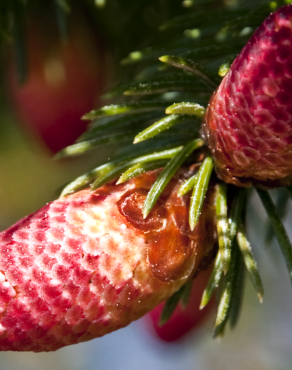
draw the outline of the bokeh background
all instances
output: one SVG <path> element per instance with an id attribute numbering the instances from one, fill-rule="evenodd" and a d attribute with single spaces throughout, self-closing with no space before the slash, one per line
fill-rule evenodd
<path id="1" fill-rule="evenodd" d="M 212 329 L 215 313 L 212 313 L 204 324 L 177 342 L 167 344 L 156 337 L 150 321 L 144 318 L 119 331 L 88 342 L 62 349 L 54 353 L 35 354 L 31 353 L 0 353 L 0 370 L 7 370 L 137 370 L 158 370 L 162 369 L 175 370 L 255 370 L 290 370 L 292 366 L 292 287 L 278 246 L 275 240 L 266 246 L 264 235 L 265 213 L 255 193 L 252 198 L 252 203 L 249 207 L 247 220 L 250 240 L 259 264 L 265 290 L 264 303 L 260 304 L 247 276 L 242 311 L 238 326 L 232 331 L 228 330 L 220 341 L 212 339 Z M 35 133 L 28 131 L 21 123 L 9 98 L 5 85 L 5 73 L 3 73 L 0 97 L 0 230 L 3 230 L 19 219 L 57 197 L 60 187 L 78 175 L 107 159 L 111 154 L 114 148 L 105 148 L 80 158 L 56 161 L 52 157 L 52 153 L 44 146 Z M 292 235 L 291 223 L 292 215 L 291 206 L 285 218 L 285 223 L 291 239 Z M 137 41 L 134 37 L 132 41 L 124 47 L 123 52 Z M 159 18 L 148 27 L 153 28 L 162 20 Z M 121 50 L 114 50 L 115 58 L 121 57 Z M 151 42 L 141 35 L 140 44 Z"/>

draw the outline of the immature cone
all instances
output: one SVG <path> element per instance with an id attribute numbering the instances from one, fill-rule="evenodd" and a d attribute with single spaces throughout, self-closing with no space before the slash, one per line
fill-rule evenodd
<path id="1" fill-rule="evenodd" d="M 268 186 L 282 186 L 292 183 L 292 38 L 292 5 L 288 5 L 281 8 L 275 13 L 270 15 L 258 29 L 232 64 L 231 68 L 212 97 L 205 118 L 204 132 L 215 161 L 215 166 L 218 176 L 226 182 L 243 186 L 249 186 L 253 181 Z"/>
<path id="2" fill-rule="evenodd" d="M 214 230 L 214 192 L 210 189 L 198 224 L 192 233 L 188 227 L 188 207 L 189 197 L 177 197 L 178 186 L 191 173 L 183 169 L 172 179 L 149 216 L 143 220 L 142 209 L 147 192 L 159 174 L 159 170 L 142 175 L 122 185 L 108 184 L 93 192 L 84 190 L 48 204 L 0 234 L 0 349 L 19 351 L 52 351 L 67 345 L 89 340 L 125 326 L 140 317 L 173 294 L 213 255 L 216 236 Z"/>

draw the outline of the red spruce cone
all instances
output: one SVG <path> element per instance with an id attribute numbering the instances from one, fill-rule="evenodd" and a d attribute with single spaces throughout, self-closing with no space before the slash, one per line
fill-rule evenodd
<path id="1" fill-rule="evenodd" d="M 292 72 L 292 5 L 288 5 L 281 8 L 275 13 L 270 15 L 258 29 L 232 64 L 231 68 L 212 97 L 206 113 L 204 129 L 205 136 L 213 155 L 218 176 L 227 183 L 243 186 L 247 186 L 256 182 L 269 187 L 286 185 L 292 182 Z"/>
<path id="2" fill-rule="evenodd" d="M 178 289 L 213 256 L 216 243 L 214 202 L 214 190 L 208 191 L 199 222 L 192 233 L 188 224 L 188 208 L 189 196 L 177 197 L 177 189 L 190 172 L 182 169 L 169 183 L 150 215 L 144 220 L 142 214 L 142 208 L 147 192 L 161 171 L 154 171 L 137 177 L 122 185 L 108 184 L 93 192 L 84 190 L 46 205 L 38 211 L 24 218 L 0 234 L 0 349 L 18 351 L 52 351 L 68 345 L 89 340 L 123 327 L 140 317 L 173 294 Z"/>

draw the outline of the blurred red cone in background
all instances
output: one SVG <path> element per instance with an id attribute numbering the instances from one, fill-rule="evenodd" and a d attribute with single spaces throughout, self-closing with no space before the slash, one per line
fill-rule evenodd
<path id="1" fill-rule="evenodd" d="M 86 128 L 87 122 L 81 120 L 81 117 L 99 104 L 100 95 L 104 92 L 107 76 L 106 60 L 107 52 L 103 44 L 102 39 L 94 30 L 90 28 L 90 23 L 80 15 L 79 17 L 69 18 L 68 37 L 65 41 L 60 37 L 55 20 L 31 19 L 27 28 L 25 38 L 27 49 L 28 75 L 24 84 L 19 84 L 16 67 L 15 57 L 8 58 L 8 67 L 6 79 L 12 106 L 21 123 L 31 132 L 41 139 L 46 146 L 54 153 L 71 144 L 79 137 Z"/>
<path id="2" fill-rule="evenodd" d="M 211 315 L 215 305 L 214 299 L 213 298 L 204 309 L 200 310 L 200 304 L 203 293 L 213 268 L 213 263 L 206 271 L 202 271 L 194 280 L 190 297 L 187 307 L 184 310 L 180 302 L 171 317 L 163 326 L 158 325 L 164 304 L 164 302 L 156 307 L 144 317 L 144 322 L 154 335 L 166 342 L 172 342 L 178 340 L 191 331 L 198 327 Z"/>

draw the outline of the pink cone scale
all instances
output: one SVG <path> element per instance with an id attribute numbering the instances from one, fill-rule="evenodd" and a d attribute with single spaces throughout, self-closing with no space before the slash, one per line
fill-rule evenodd
<path id="1" fill-rule="evenodd" d="M 216 171 L 219 177 L 226 182 L 241 186 L 247 186 L 257 182 L 268 187 L 288 185 L 292 182 L 292 60 L 292 5 L 287 5 L 270 15 L 257 30 L 233 63 L 229 71 L 212 97 L 207 110 L 203 130 L 214 159 Z"/>
<path id="2" fill-rule="evenodd" d="M 179 289 L 213 255 L 216 238 L 215 225 L 214 192 L 211 188 L 208 192 L 199 222 L 194 231 L 190 231 L 188 224 L 188 210 L 189 196 L 177 197 L 178 188 L 189 174 L 189 170 L 180 170 L 170 182 L 149 216 L 143 220 L 142 207 L 148 191 L 160 172 L 156 170 L 139 176 L 121 185 L 110 183 L 93 192 L 87 189 L 49 203 L 38 211 L 24 218 L 0 234 L 0 350 L 25 351 L 52 351 L 68 345 L 96 338 L 125 326 L 144 315 Z"/>

